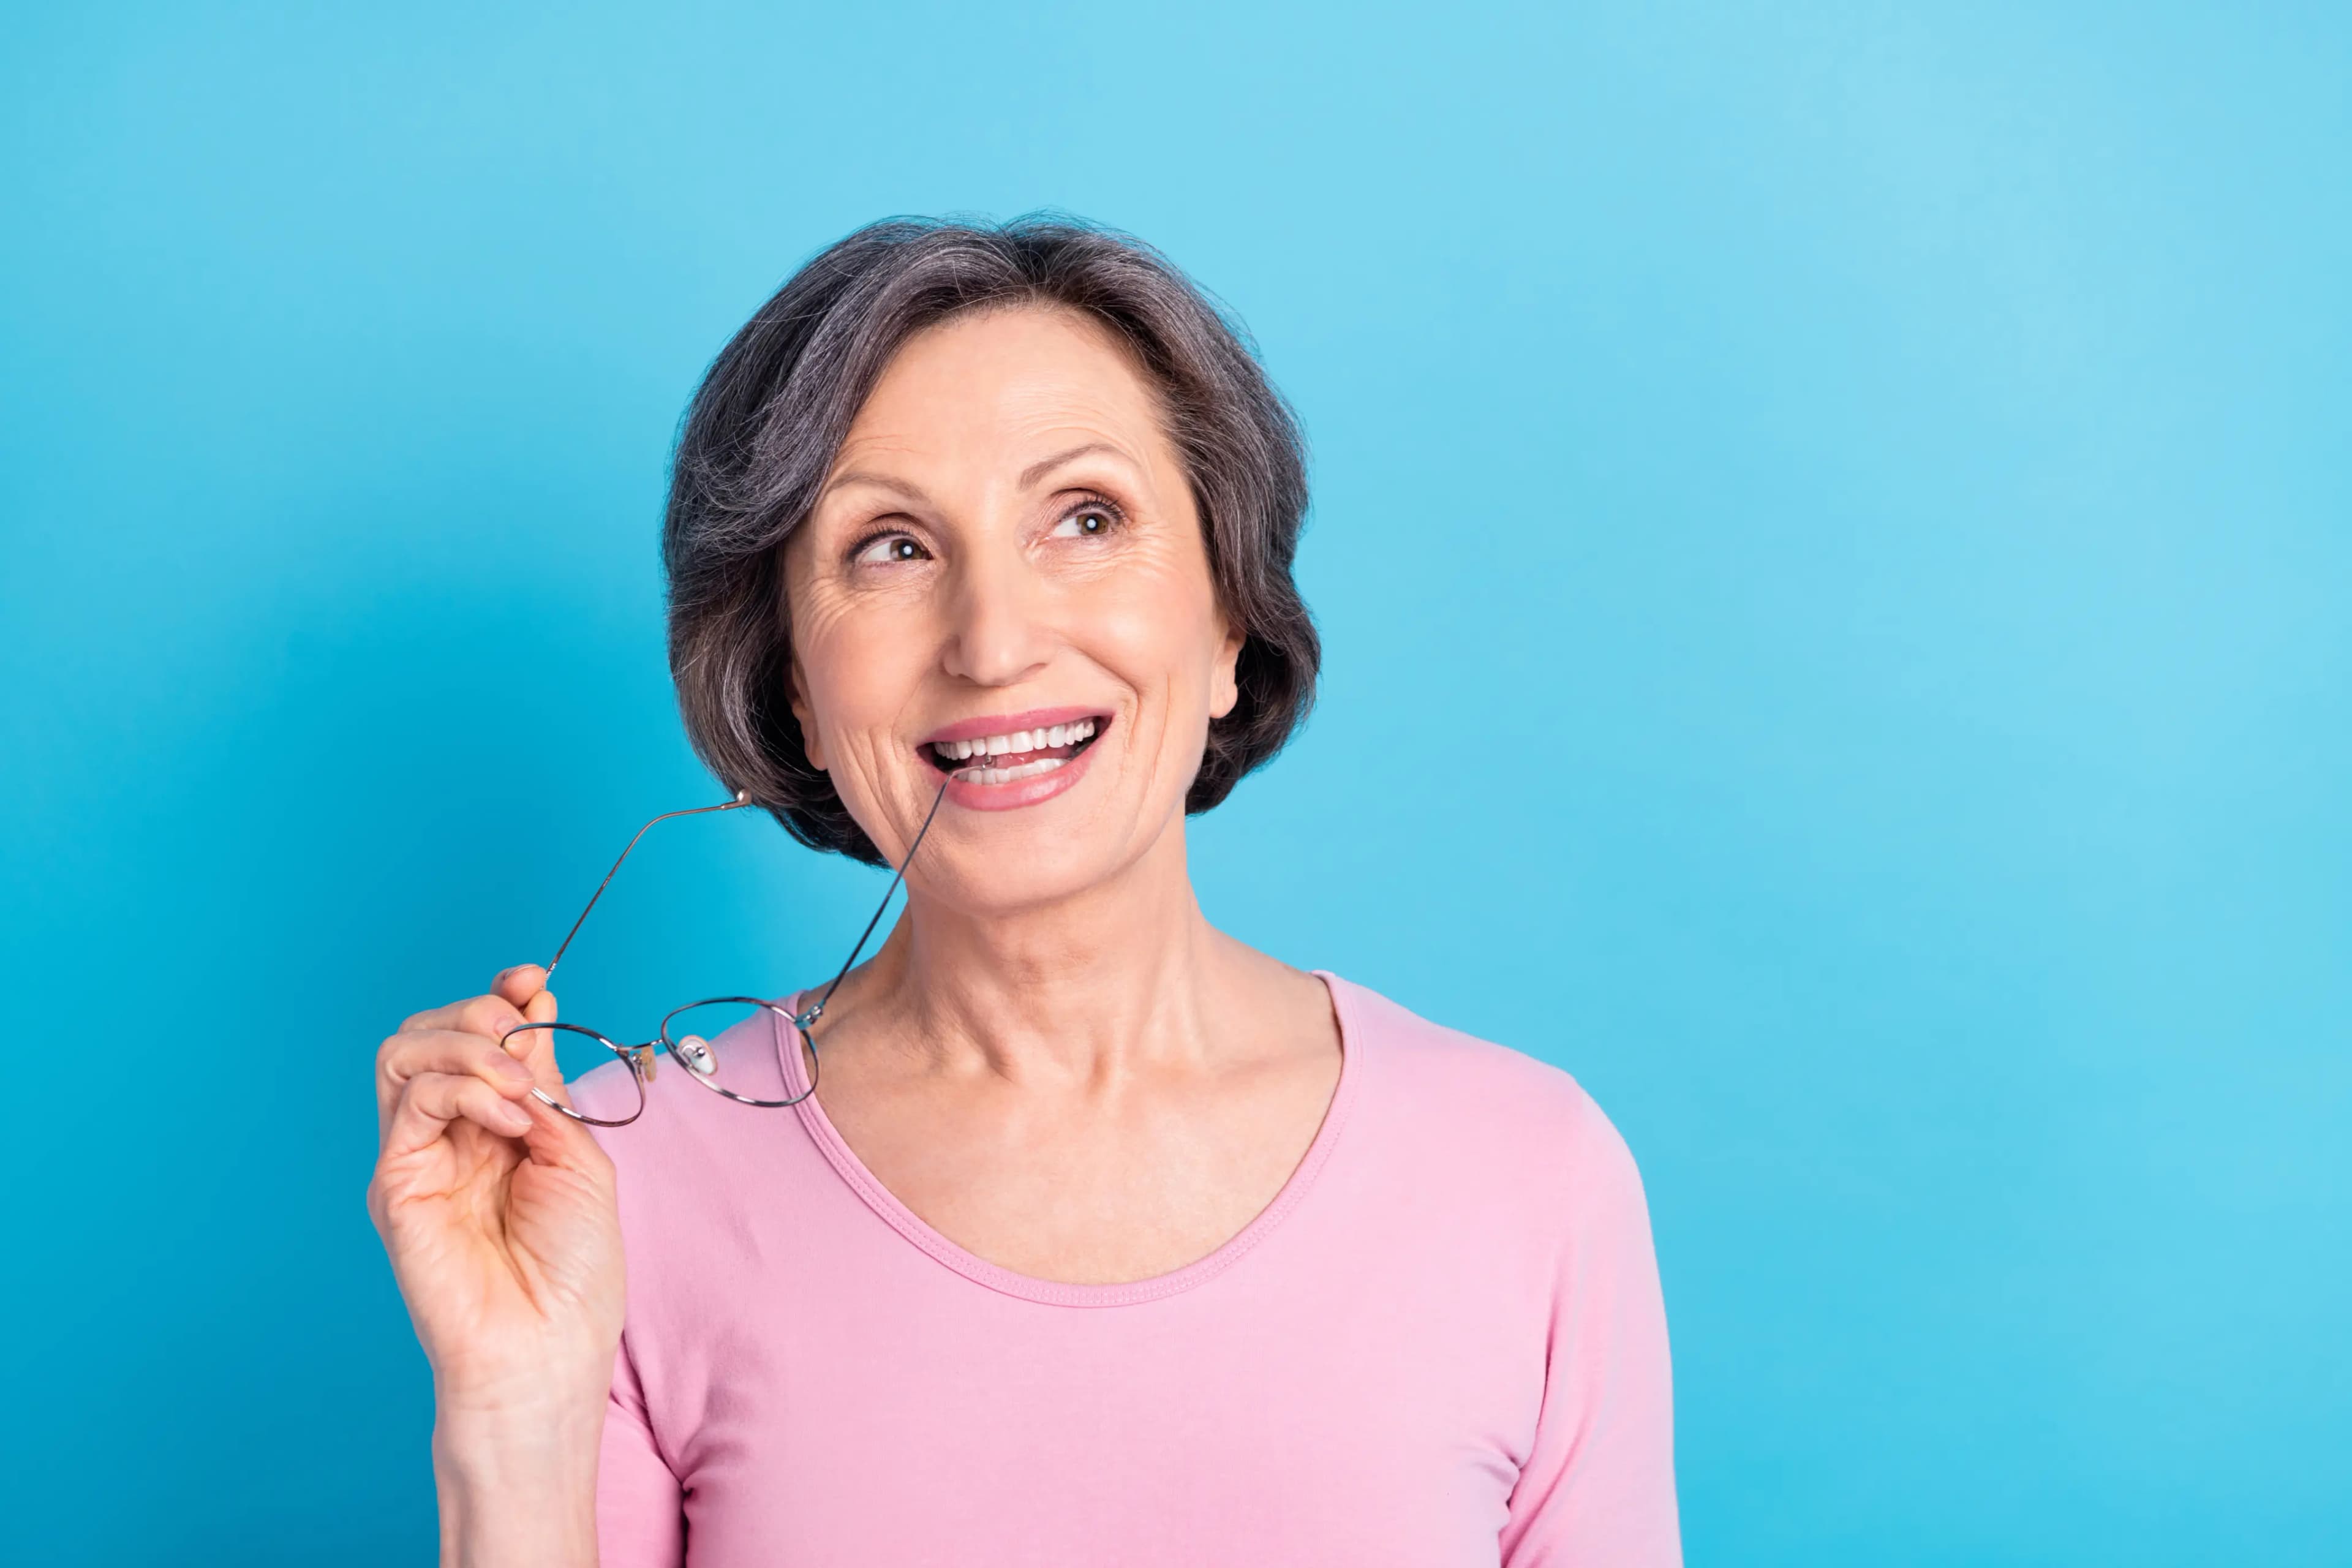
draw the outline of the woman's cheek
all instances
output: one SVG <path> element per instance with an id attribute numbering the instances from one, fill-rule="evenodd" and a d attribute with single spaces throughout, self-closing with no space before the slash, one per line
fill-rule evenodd
<path id="1" fill-rule="evenodd" d="M 834 627 L 835 635 L 816 640 L 810 658 L 821 674 L 815 687 L 816 708 L 824 719 L 834 771 L 846 767 L 878 785 L 897 752 L 902 718 L 918 703 L 924 677 L 919 628 L 890 623 L 889 617 L 874 617 L 876 624 L 853 617 Z"/>
<path id="2" fill-rule="evenodd" d="M 1214 699 L 1217 669 L 1223 650 L 1222 626 L 1212 602 L 1197 602 L 1183 584 L 1160 584 L 1160 592 L 1135 597 L 1106 626 L 1125 667 L 1149 675 L 1138 684 L 1159 689 L 1171 700 L 1205 705 Z M 1170 721 L 1181 724 L 1182 719 L 1171 712 Z"/>
<path id="3" fill-rule="evenodd" d="M 860 688 L 869 671 L 867 662 L 858 656 L 854 623 L 819 605 L 794 621 L 799 687 L 809 711 L 802 715 L 804 742 L 813 764 L 831 773 L 845 762 L 844 742 L 857 731 L 863 698 Z"/>

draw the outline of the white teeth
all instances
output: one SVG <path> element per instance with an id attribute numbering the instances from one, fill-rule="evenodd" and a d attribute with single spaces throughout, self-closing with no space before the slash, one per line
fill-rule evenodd
<path id="1" fill-rule="evenodd" d="M 969 782 L 987 785 L 1000 784 L 1045 773 L 1065 765 L 1070 759 L 1048 757 L 1010 768 L 981 767 L 961 770 L 959 775 Z"/>
<path id="2" fill-rule="evenodd" d="M 959 762 L 973 759 L 1073 746 L 1096 735 L 1097 722 L 1089 719 L 1066 724 L 1013 731 L 1009 734 L 934 743 L 934 749 L 942 760 Z M 1041 772 L 1068 759 L 1046 759 L 1013 769 L 983 768 L 961 770 L 966 776 L 983 783 L 999 783 Z"/>

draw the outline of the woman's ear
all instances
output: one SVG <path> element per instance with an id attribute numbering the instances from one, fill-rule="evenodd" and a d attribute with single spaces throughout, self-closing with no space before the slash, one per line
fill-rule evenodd
<path id="1" fill-rule="evenodd" d="M 1237 668 L 1238 655 L 1245 641 L 1245 636 L 1227 616 L 1220 616 L 1225 629 L 1212 672 L 1209 710 L 1212 719 L 1222 719 L 1231 712 L 1238 702 Z"/>
<path id="2" fill-rule="evenodd" d="M 829 771 L 813 710 L 807 700 L 799 661 L 795 651 L 789 665 L 790 707 L 801 729 L 803 751 L 811 765 L 820 772 Z"/>

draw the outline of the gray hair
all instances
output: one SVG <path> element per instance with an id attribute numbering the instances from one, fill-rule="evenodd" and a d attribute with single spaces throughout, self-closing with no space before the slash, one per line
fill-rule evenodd
<path id="1" fill-rule="evenodd" d="M 853 420 L 895 353 L 914 333 L 965 311 L 1008 305 L 1051 305 L 1086 313 L 1127 344 L 1159 395 L 1171 439 L 1187 469 L 1220 605 L 1243 632 L 1236 706 L 1211 725 L 1203 760 L 1185 799 L 1188 813 L 1207 811 L 1288 740 L 1312 702 L 1319 642 L 1292 572 L 1307 497 L 1302 438 L 1294 415 L 1259 367 L 1244 330 L 1156 250 L 1129 236 L 1065 216 L 1030 216 L 998 225 L 914 219 L 877 222 L 832 245 L 797 271 L 719 353 L 691 401 L 675 452 L 663 541 L 669 595 L 669 657 L 686 728 L 697 752 L 730 788 L 744 790 L 803 843 L 877 865 L 883 859 L 823 772 L 811 765 L 791 702 L 791 644 L 779 549 L 808 515 Z"/>

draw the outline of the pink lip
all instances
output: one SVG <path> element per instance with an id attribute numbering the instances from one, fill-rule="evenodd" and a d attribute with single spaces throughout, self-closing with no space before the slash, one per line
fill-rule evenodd
<path id="1" fill-rule="evenodd" d="M 945 787 L 946 798 L 960 807 L 982 811 L 1012 810 L 1040 804 L 1075 786 L 1089 765 L 1097 751 L 1091 745 L 1057 768 L 1045 773 L 1003 784 L 991 784 L 977 783 L 960 773 L 949 775 Z"/>
<path id="2" fill-rule="evenodd" d="M 958 773 L 950 774 L 945 786 L 947 798 L 961 808 L 984 811 L 1012 810 L 1039 804 L 1074 787 L 1087 768 L 1097 749 L 1090 743 L 1059 767 L 1045 773 L 1003 784 L 982 784 Z M 938 743 L 980 739 L 1021 731 L 1041 731 L 1091 719 L 1098 721 L 1098 729 L 1113 717 L 1108 710 L 1080 707 L 1058 707 L 962 721 L 945 727 L 918 744 L 925 752 Z"/>
<path id="3" fill-rule="evenodd" d="M 1043 729 L 1088 719 L 1110 718 L 1108 710 L 1082 707 L 1061 707 L 1034 710 L 1005 715 L 984 716 L 952 723 L 922 739 L 917 745 L 923 746 L 1008 734 L 1017 731 Z"/>

